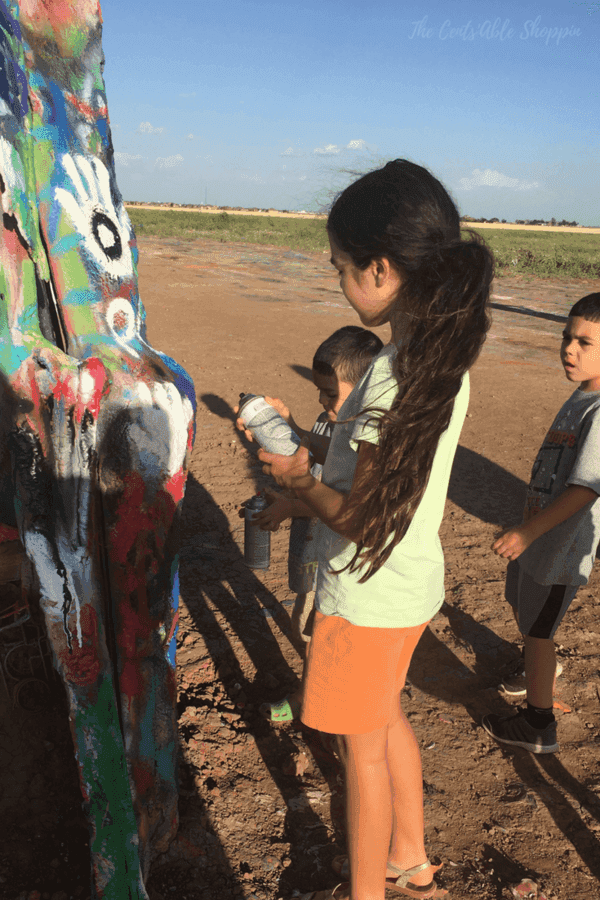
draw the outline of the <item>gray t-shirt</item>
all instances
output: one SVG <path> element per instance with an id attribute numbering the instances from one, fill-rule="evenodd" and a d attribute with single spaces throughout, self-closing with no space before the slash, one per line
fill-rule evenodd
<path id="1" fill-rule="evenodd" d="M 527 520 L 545 508 L 570 485 L 581 485 L 590 488 L 600 495 L 600 391 L 586 392 L 577 389 L 561 408 L 545 438 L 534 463 L 523 517 Z M 600 502 L 596 500 L 590 502 L 578 512 L 536 540 L 517 558 L 521 567 L 537 584 L 549 585 L 553 584 L 582 585 L 587 584 L 600 538 Z"/>

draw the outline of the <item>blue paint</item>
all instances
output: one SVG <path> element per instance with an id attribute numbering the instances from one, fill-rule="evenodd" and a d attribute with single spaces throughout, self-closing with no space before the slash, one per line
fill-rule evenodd
<path id="1" fill-rule="evenodd" d="M 179 609 L 180 596 L 179 573 L 179 558 L 176 554 L 172 567 L 172 587 L 171 598 L 173 614 L 175 616 Z M 167 659 L 174 670 L 176 663 L 176 639 L 179 628 L 178 622 L 174 630 L 172 638 L 167 649 Z"/>

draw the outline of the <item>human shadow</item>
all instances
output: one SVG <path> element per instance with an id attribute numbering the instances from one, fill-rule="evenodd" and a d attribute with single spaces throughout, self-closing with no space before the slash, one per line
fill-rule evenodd
<path id="1" fill-rule="evenodd" d="M 459 444 L 456 452 L 449 485 L 448 498 L 466 512 L 486 523 L 501 524 L 509 524 L 520 520 L 525 500 L 527 486 L 525 482 L 510 472 L 478 453 Z"/>
<path id="2" fill-rule="evenodd" d="M 235 423 L 236 417 L 230 404 L 218 395 L 208 393 L 198 396 L 198 401 L 203 403 L 212 414 Z"/>
<path id="3" fill-rule="evenodd" d="M 501 311 L 520 314 L 531 317 L 544 319 L 555 322 L 563 323 L 567 322 L 567 316 L 558 314 L 549 313 L 525 307 L 512 306 L 493 302 L 494 303 L 490 303 L 491 308 Z"/>
<path id="4" fill-rule="evenodd" d="M 302 751 L 309 750 L 317 768 L 328 784 L 334 805 L 339 792 L 339 770 L 330 750 L 317 733 L 296 724 L 290 728 L 273 726 L 260 715 L 258 708 L 263 701 L 277 694 L 284 696 L 298 686 L 298 678 L 286 659 L 269 623 L 273 623 L 300 655 L 302 644 L 292 631 L 290 615 L 272 592 L 248 567 L 230 529 L 228 518 L 205 487 L 190 473 L 187 482 L 183 513 L 180 576 L 181 596 L 197 631 L 202 636 L 223 696 L 216 704 L 212 696 L 215 684 L 197 679 L 180 692 L 179 709 L 199 709 L 210 705 L 224 711 L 241 710 L 242 718 L 226 725 L 235 744 L 250 738 L 249 753 L 256 749 L 285 806 L 281 832 L 291 844 L 291 864 L 281 876 L 280 893 L 291 893 L 299 882 L 314 874 L 314 888 L 322 886 L 324 863 L 313 854 L 321 829 L 324 843 L 317 845 L 334 849 L 329 839 L 325 840 L 326 827 L 311 805 L 307 792 L 314 780 L 310 765 L 304 774 L 297 774 L 292 763 Z M 218 784 L 209 766 L 198 757 L 198 764 L 188 760 L 188 774 L 208 799 L 209 810 L 217 808 L 219 801 L 210 799 L 210 792 Z M 220 770 L 221 787 L 243 784 L 246 776 L 236 772 L 233 761 L 227 776 Z M 186 816 L 197 821 L 205 815 L 193 793 L 186 801 Z M 268 483 L 267 477 L 250 468 L 248 494 L 261 489 Z M 216 737 L 200 732 L 197 737 L 208 745 L 215 743 Z M 205 759 L 215 758 L 209 745 Z M 306 865 L 307 859 L 311 860 L 310 871 Z"/>
<path id="5" fill-rule="evenodd" d="M 289 368 L 297 374 L 309 382 L 313 383 L 313 369 L 308 367 L 296 364 L 290 364 Z"/>
<path id="6" fill-rule="evenodd" d="M 526 797 L 533 807 L 542 802 L 555 824 L 575 850 L 594 877 L 600 881 L 600 843 L 596 835 L 585 823 L 582 814 L 582 810 L 596 822 L 600 822 L 600 808 L 597 795 L 568 771 L 556 755 L 533 755 L 524 750 L 502 747 L 503 753 L 511 758 L 512 764 L 521 784 L 527 789 Z M 591 782 L 596 783 L 596 778 L 590 778 Z"/>

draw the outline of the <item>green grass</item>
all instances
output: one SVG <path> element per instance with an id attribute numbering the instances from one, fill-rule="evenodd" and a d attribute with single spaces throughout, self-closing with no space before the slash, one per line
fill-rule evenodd
<path id="1" fill-rule="evenodd" d="M 294 250 L 321 251 L 328 249 L 324 219 L 298 219 L 281 217 L 238 215 L 226 213 L 206 213 L 182 211 L 144 210 L 133 207 L 128 212 L 138 236 L 151 236 L 192 240 L 203 237 L 223 242 L 248 242 L 260 244 L 287 247 Z"/>
<path id="2" fill-rule="evenodd" d="M 127 209 L 138 236 L 151 236 L 184 240 L 206 238 L 222 242 L 245 242 L 289 248 L 297 251 L 320 252 L 329 250 L 324 219 L 301 219 L 229 214 L 224 212 L 214 214 L 180 210 L 146 210 L 134 207 Z M 495 255 L 498 277 L 521 274 L 539 278 L 568 279 L 600 279 L 600 234 L 548 233 L 507 229 L 485 229 L 478 231 Z"/>
<path id="3" fill-rule="evenodd" d="M 600 278 L 600 234 L 522 231 L 509 229 L 481 229 L 479 232 L 493 252 L 496 260 L 497 273 L 500 277 L 515 274 L 528 274 L 537 278 L 571 279 L 575 278 L 594 279 Z"/>

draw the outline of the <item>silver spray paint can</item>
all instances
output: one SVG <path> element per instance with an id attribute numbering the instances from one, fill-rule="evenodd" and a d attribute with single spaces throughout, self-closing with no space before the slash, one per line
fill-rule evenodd
<path id="1" fill-rule="evenodd" d="M 268 569 L 270 564 L 270 545 L 271 535 L 269 531 L 264 531 L 252 521 L 256 515 L 268 506 L 266 498 L 260 493 L 250 499 L 245 506 L 244 551 L 244 560 L 249 567 L 255 569 Z"/>
<path id="2" fill-rule="evenodd" d="M 241 393 L 238 416 L 243 420 L 245 426 L 251 433 L 261 448 L 271 453 L 287 456 L 293 455 L 299 448 L 301 441 L 299 437 L 276 410 L 262 396 Z"/>

